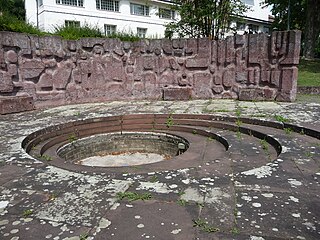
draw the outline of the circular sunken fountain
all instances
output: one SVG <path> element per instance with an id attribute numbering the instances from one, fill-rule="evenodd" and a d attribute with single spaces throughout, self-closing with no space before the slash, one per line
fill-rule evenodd
<path id="1" fill-rule="evenodd" d="M 140 165 L 154 163 L 166 160 L 170 160 L 174 157 L 181 154 L 187 150 L 189 146 L 189 144 L 187 140 L 181 137 L 166 133 L 142 132 L 123 132 L 119 133 L 112 133 L 95 135 L 76 140 L 75 139 L 70 143 L 65 144 L 57 150 L 57 155 L 65 161 L 87 166 L 104 167 L 116 167 Z"/>
<path id="2" fill-rule="evenodd" d="M 281 144 L 273 136 L 277 136 L 282 129 L 290 127 L 294 132 L 302 132 L 306 135 L 318 138 L 318 133 L 306 128 L 285 123 L 271 122 L 254 119 L 227 117 L 208 115 L 182 114 L 138 114 L 128 115 L 112 116 L 81 120 L 48 127 L 32 133 L 23 140 L 22 145 L 27 153 L 47 164 L 74 171 L 97 173 L 116 173 L 130 172 L 141 173 L 197 167 L 202 164 L 218 160 L 218 162 L 230 159 L 230 156 L 238 156 L 240 153 L 242 158 L 246 158 L 250 165 L 243 167 L 241 171 L 259 167 L 276 159 L 282 152 Z M 140 164 L 140 167 L 132 167 Z M 237 124 L 240 120 L 241 125 Z"/>

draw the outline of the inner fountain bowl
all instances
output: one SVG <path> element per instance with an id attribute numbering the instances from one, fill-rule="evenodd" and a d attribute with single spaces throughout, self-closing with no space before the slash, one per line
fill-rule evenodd
<path id="1" fill-rule="evenodd" d="M 189 142 L 185 139 L 179 136 L 167 133 L 151 132 L 115 132 L 111 133 L 94 135 L 76 140 L 66 144 L 57 149 L 57 155 L 67 162 L 71 162 L 79 165 L 99 167 L 112 167 L 131 166 L 149 164 L 164 161 L 169 161 L 174 157 L 184 153 L 189 147 Z"/>

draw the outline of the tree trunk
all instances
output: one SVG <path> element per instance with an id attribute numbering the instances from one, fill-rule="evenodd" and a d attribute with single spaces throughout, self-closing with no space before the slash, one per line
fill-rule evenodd
<path id="1" fill-rule="evenodd" d="M 307 4 L 306 23 L 305 34 L 304 47 L 303 56 L 308 59 L 313 59 L 315 56 L 315 49 L 317 40 L 319 36 L 320 30 L 320 17 L 319 13 L 320 9 L 320 1 L 318 0 L 307 0 Z"/>

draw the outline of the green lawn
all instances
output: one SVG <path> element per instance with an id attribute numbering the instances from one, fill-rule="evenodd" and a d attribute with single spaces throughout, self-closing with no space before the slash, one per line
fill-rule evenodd
<path id="1" fill-rule="evenodd" d="M 298 82 L 298 86 L 320 86 L 320 60 L 306 60 L 300 59 L 299 70 Z"/>

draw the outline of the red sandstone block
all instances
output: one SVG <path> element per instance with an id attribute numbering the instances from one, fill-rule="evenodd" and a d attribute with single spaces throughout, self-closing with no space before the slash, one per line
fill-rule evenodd
<path id="1" fill-rule="evenodd" d="M 289 34 L 289 38 L 287 52 L 285 59 L 280 63 L 282 64 L 292 64 L 297 65 L 299 64 L 300 56 L 301 37 L 301 31 L 297 31 L 299 30 L 295 31 L 290 31 Z"/>
<path id="2" fill-rule="evenodd" d="M 207 58 L 190 58 L 186 60 L 186 68 L 207 68 L 209 65 L 209 60 L 211 59 Z"/>
<path id="3" fill-rule="evenodd" d="M 239 100 L 246 101 L 250 101 L 255 100 L 259 101 L 268 100 L 274 100 L 276 95 L 276 89 L 266 88 L 265 89 L 261 88 L 254 88 L 250 89 L 239 89 Z"/>
<path id="4" fill-rule="evenodd" d="M 18 97 L 12 96 L 14 97 L 0 97 L 0 114 L 6 114 L 15 113 L 33 110 L 34 108 L 34 102 L 32 97 L 26 97 L 20 96 L 22 97 Z"/>
<path id="5" fill-rule="evenodd" d="M 282 71 L 282 81 L 281 90 L 286 92 L 291 91 L 296 91 L 297 87 L 298 72 L 298 68 L 297 67 L 294 67 L 290 68 L 283 68 Z"/>
<path id="6" fill-rule="evenodd" d="M 175 88 L 163 88 L 163 100 L 190 100 L 192 96 L 192 88 L 187 87 L 183 87 L 181 88 L 177 87 Z"/>

